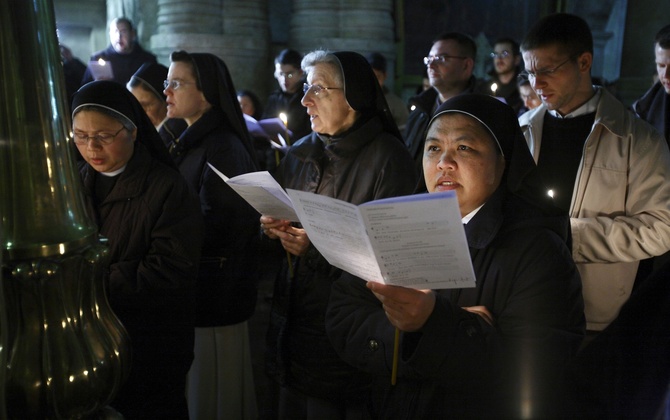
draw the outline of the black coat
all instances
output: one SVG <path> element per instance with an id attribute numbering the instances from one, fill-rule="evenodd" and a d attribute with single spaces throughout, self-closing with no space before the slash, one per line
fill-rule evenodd
<path id="1" fill-rule="evenodd" d="M 476 289 L 439 290 L 434 310 L 420 331 L 402 334 L 398 382 L 394 387 L 390 387 L 394 337 L 394 327 L 389 323 L 379 302 L 360 279 L 348 274 L 334 285 L 327 315 L 327 331 L 335 348 L 345 360 L 363 371 L 375 374 L 377 380 L 373 397 L 375 418 L 494 418 L 543 417 L 547 415 L 548 396 L 554 393 L 563 367 L 576 352 L 583 336 L 584 320 L 580 278 L 565 242 L 567 217 L 539 218 L 520 205 L 517 198 L 506 199 L 503 189 L 499 189 L 465 227 L 477 283 Z M 495 326 L 488 325 L 481 317 L 460 308 L 485 305 L 495 319 Z"/>
<path id="2" fill-rule="evenodd" d="M 653 125 L 664 137 L 670 147 L 670 94 L 667 93 L 661 83 L 657 82 L 638 100 L 632 106 L 633 109 L 637 116 Z"/>
<path id="3" fill-rule="evenodd" d="M 111 306 L 129 333 L 132 347 L 132 367 L 130 377 L 111 404 L 129 418 L 159 417 L 163 414 L 178 413 L 174 406 L 184 394 L 186 375 L 193 359 L 194 331 L 194 292 L 200 249 L 191 245 L 202 241 L 202 220 L 196 199 L 178 172 L 154 160 L 140 143 L 136 143 L 135 153 L 107 196 L 97 207 L 94 198 L 95 179 L 101 176 L 87 164 L 83 164 L 81 169 L 88 212 L 98 225 L 100 234 L 108 239 L 109 253 L 109 268 L 107 272 L 108 295 Z"/>
<path id="4" fill-rule="evenodd" d="M 292 143 L 311 133 L 311 127 L 310 118 L 307 113 L 307 109 L 303 106 L 301 102 L 303 96 L 302 85 L 300 90 L 293 94 L 286 93 L 279 89 L 270 94 L 264 109 L 263 118 L 277 118 L 281 112 L 286 113 L 288 129 L 292 131 L 293 137 L 288 140 Z"/>
<path id="5" fill-rule="evenodd" d="M 255 171 L 255 165 L 241 140 L 228 128 L 220 111 L 213 108 L 184 131 L 172 152 L 175 162 L 191 188 L 200 197 L 200 205 L 205 221 L 205 233 L 197 287 L 197 315 L 196 326 L 204 327 L 234 325 L 250 318 L 255 308 L 257 293 L 257 253 L 259 214 L 215 173 L 208 167 L 207 162 L 229 177 Z"/>
<path id="6" fill-rule="evenodd" d="M 368 388 L 369 378 L 341 360 L 328 340 L 325 330 L 325 313 L 331 286 L 343 272 L 329 264 L 311 244 L 305 256 L 293 259 L 294 277 L 289 279 L 285 267 L 276 282 L 267 345 L 267 367 L 269 375 L 282 384 L 286 384 L 306 394 L 335 401 L 365 397 L 359 390 Z M 295 144 L 282 162 L 277 173 L 278 181 L 283 187 L 312 192 L 358 204 L 376 199 L 410 194 L 416 183 L 411 160 L 400 140 L 384 132 L 380 120 L 376 117 L 366 123 L 358 125 L 347 134 L 337 139 L 322 137 L 314 133 Z"/>
<path id="7" fill-rule="evenodd" d="M 135 72 L 145 63 L 157 63 L 156 56 L 145 50 L 139 44 L 135 44 L 133 51 L 127 54 L 118 54 L 110 44 L 106 49 L 93 53 L 90 58 L 90 61 L 96 61 L 101 58 L 106 61 L 111 63 L 114 78 L 113 80 L 124 85 L 128 82 Z M 90 69 L 87 65 L 87 68 L 82 79 L 82 85 L 94 80 Z"/>

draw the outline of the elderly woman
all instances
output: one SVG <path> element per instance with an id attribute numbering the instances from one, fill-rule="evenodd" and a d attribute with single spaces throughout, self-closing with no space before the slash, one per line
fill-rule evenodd
<path id="1" fill-rule="evenodd" d="M 161 418 L 188 418 L 185 394 L 186 375 L 193 359 L 194 325 L 194 293 L 200 249 L 191 245 L 202 241 L 202 220 L 197 201 L 171 160 L 155 129 L 137 101 L 122 85 L 111 81 L 97 81 L 83 86 L 73 97 L 73 123 L 74 141 L 83 159 L 81 170 L 88 212 L 98 225 L 100 234 L 109 240 L 109 267 L 106 279 L 111 306 L 126 328 L 131 338 L 132 362 L 130 376 L 111 405 L 128 419 Z"/>
<path id="2" fill-rule="evenodd" d="M 545 418 L 553 413 L 547 411 L 562 369 L 580 345 L 584 328 L 583 303 L 579 277 L 567 246 L 569 227 L 568 218 L 554 207 L 539 181 L 535 166 L 511 108 L 491 97 L 483 95 L 461 95 L 447 101 L 439 107 L 429 124 L 424 147 L 423 164 L 425 187 L 429 193 L 451 190 L 456 192 L 477 282 L 476 288 L 451 290 L 417 290 L 365 281 L 348 274 L 334 285 L 327 316 L 327 330 L 335 348 L 345 361 L 377 377 L 373 392 L 373 417 L 385 418 Z M 400 345 L 397 385 L 391 386 L 395 328 L 403 332 Z"/>
<path id="3" fill-rule="evenodd" d="M 357 204 L 380 198 L 409 194 L 416 185 L 411 158 L 403 144 L 380 87 L 366 59 L 358 53 L 315 51 L 303 57 L 302 66 L 307 75 L 302 102 L 310 116 L 313 133 L 297 142 L 289 149 L 276 174 L 279 183 L 284 187 L 322 194 Z M 261 222 L 264 233 L 279 243 L 291 256 L 276 282 L 268 339 L 267 368 L 270 375 L 281 385 L 279 395 L 279 418 L 342 418 L 364 408 L 365 396 L 361 391 L 368 387 L 369 378 L 341 360 L 330 343 L 325 331 L 325 313 L 331 286 L 343 272 L 328 263 L 311 244 L 303 229 L 286 221 L 263 216 Z"/>
<path id="4" fill-rule="evenodd" d="M 188 378 L 188 393 L 189 411 L 192 419 L 235 418 L 240 419 L 255 418 L 257 408 L 250 355 L 247 321 L 254 312 L 257 294 L 257 264 L 258 214 L 210 168 L 209 163 L 227 176 L 232 177 L 256 170 L 255 155 L 233 84 L 225 63 L 213 54 L 179 51 L 172 53 L 168 76 L 165 82 L 169 118 L 183 118 L 189 126 L 170 146 L 170 152 L 179 169 L 192 189 L 200 198 L 201 211 L 205 219 L 205 234 L 197 286 L 195 359 Z"/>

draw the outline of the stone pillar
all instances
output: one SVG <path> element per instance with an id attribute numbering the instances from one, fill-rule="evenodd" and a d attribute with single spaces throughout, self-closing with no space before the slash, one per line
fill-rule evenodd
<path id="1" fill-rule="evenodd" d="M 268 74 L 269 27 L 267 12 L 267 0 L 158 0 L 158 33 L 151 38 L 151 49 L 163 64 L 169 65 L 169 54 L 176 50 L 184 50 L 188 52 L 206 52 L 214 54 L 224 60 L 230 70 L 236 89 L 248 88 L 262 94 L 266 88 L 262 82 Z"/>
<path id="2" fill-rule="evenodd" d="M 368 0 L 364 2 L 353 0 L 328 1 L 324 0 L 293 0 L 293 11 L 291 19 L 289 38 L 289 46 L 304 53 L 317 49 L 323 48 L 331 51 L 346 50 L 356 51 L 364 55 L 374 51 L 382 53 L 387 59 L 388 65 L 387 86 L 392 89 L 395 76 L 395 67 L 396 59 L 394 22 L 392 16 L 394 5 L 393 0 Z"/>

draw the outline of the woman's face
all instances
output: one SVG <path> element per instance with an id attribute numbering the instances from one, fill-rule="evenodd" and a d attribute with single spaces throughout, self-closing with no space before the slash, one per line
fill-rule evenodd
<path id="1" fill-rule="evenodd" d="M 109 116 L 93 110 L 82 110 L 75 115 L 73 121 L 73 129 L 77 147 L 82 156 L 91 167 L 99 172 L 112 172 L 122 168 L 132 158 L 137 130 L 130 131 L 124 128 L 120 121 Z M 110 144 L 103 144 L 96 136 L 109 139 Z M 88 137 L 83 144 L 77 144 L 78 138 Z"/>
<path id="2" fill-rule="evenodd" d="M 145 88 L 141 84 L 129 89 L 131 92 L 139 102 L 154 126 L 158 126 L 165 120 L 167 113 L 167 106 L 164 101 L 159 99 L 156 95 Z"/>
<path id="3" fill-rule="evenodd" d="M 302 97 L 302 104 L 306 107 L 311 123 L 311 128 L 315 132 L 332 136 L 342 133 L 351 127 L 356 119 L 356 112 L 350 107 L 345 98 L 343 86 L 335 81 L 335 69 L 329 64 L 320 63 L 311 68 L 307 75 L 307 83 L 313 87 Z M 326 87 L 330 89 L 322 89 L 317 95 L 315 91 Z"/>
<path id="4" fill-rule="evenodd" d="M 253 102 L 249 96 L 243 95 L 245 96 L 237 96 L 238 101 L 239 101 L 242 112 L 247 115 L 253 117 L 256 111 Z"/>
<path id="5" fill-rule="evenodd" d="M 505 166 L 504 157 L 498 152 L 498 147 L 488 130 L 472 117 L 458 113 L 448 113 L 437 118 L 429 128 L 424 148 L 423 167 L 426 186 L 429 192 L 447 191 L 452 190 L 456 192 L 462 217 L 484 204 L 499 186 Z"/>
<path id="6" fill-rule="evenodd" d="M 211 108 L 211 104 L 205 99 L 203 92 L 197 88 L 196 79 L 191 64 L 184 62 L 171 62 L 169 69 L 167 79 L 170 84 L 163 92 L 167 97 L 167 116 L 170 118 L 180 118 L 185 120 L 189 126 L 196 122 L 205 112 Z M 178 87 L 174 87 L 173 83 L 178 83 Z"/>

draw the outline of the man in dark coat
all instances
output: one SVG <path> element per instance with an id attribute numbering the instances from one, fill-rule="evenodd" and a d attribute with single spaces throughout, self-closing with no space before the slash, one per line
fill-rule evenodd
<path id="1" fill-rule="evenodd" d="M 656 66 L 657 70 L 658 80 L 640 99 L 633 104 L 633 109 L 638 116 L 651 124 L 663 135 L 670 146 L 670 35 L 670 25 L 666 25 L 656 34 L 654 46 Z"/>
<path id="2" fill-rule="evenodd" d="M 95 79 L 91 67 L 93 62 L 98 63 L 101 58 L 107 65 L 111 64 L 112 72 L 112 80 L 125 85 L 131 78 L 136 71 L 145 63 L 157 63 L 156 56 L 143 49 L 137 41 L 137 33 L 130 20 L 124 17 L 120 17 L 113 20 L 110 24 L 109 30 L 110 44 L 106 49 L 96 52 L 90 57 L 90 61 L 82 80 L 82 85 L 87 83 Z"/>
<path id="3" fill-rule="evenodd" d="M 451 32 L 439 36 L 434 42 L 428 56 L 424 58 L 424 63 L 427 67 L 427 73 L 432 88 L 425 91 L 410 100 L 410 105 L 415 106 L 408 118 L 403 137 L 406 145 L 415 162 L 417 177 L 421 170 L 423 151 L 423 137 L 428 122 L 439 105 L 453 96 L 468 92 L 473 92 L 476 86 L 476 80 L 473 74 L 477 50 L 475 42 L 467 35 L 455 32 Z"/>

